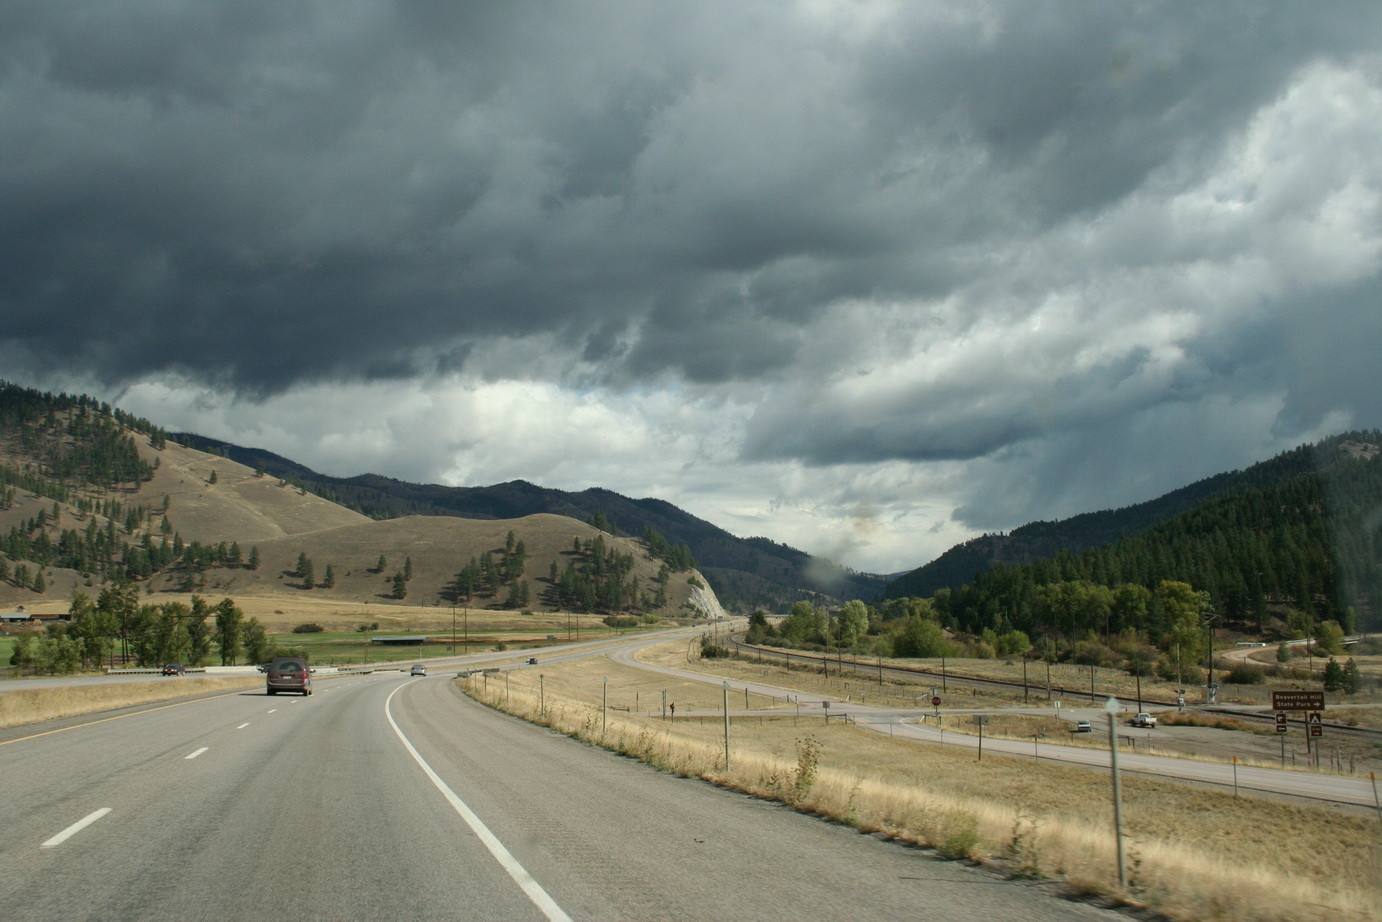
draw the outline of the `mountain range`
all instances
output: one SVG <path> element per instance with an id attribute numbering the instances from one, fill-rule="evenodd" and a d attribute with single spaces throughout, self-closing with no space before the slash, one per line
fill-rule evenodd
<path id="1" fill-rule="evenodd" d="M 512 519 L 535 514 L 558 514 L 586 521 L 602 515 L 619 533 L 640 538 L 648 528 L 690 549 L 698 567 L 726 607 L 744 611 L 759 607 L 781 609 L 800 599 L 875 599 L 886 589 L 887 577 L 861 573 L 762 537 L 740 538 L 665 501 L 653 498 L 633 499 L 600 487 L 572 493 L 518 480 L 478 488 L 411 483 L 369 473 L 347 478 L 327 476 L 274 453 L 189 433 L 178 433 L 172 437 L 184 444 L 304 486 L 307 490 L 373 518 L 384 519 L 401 515 L 448 516 L 476 519 Z"/>

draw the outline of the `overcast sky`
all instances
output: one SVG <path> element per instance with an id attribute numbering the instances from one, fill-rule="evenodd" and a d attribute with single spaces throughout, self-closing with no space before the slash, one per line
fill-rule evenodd
<path id="1" fill-rule="evenodd" d="M 272 450 L 330 474 L 380 473 L 408 480 L 479 486 L 519 478 L 570 491 L 596 486 L 670 501 L 741 536 L 763 535 L 871 572 L 910 570 L 971 535 L 1135 502 L 1338 431 L 1382 424 L 1382 4 L 1365 2 L 727 2 L 459 3 L 448 0 L 9 0 L 0 6 L 0 378 L 40 388 L 97 394 L 160 424 Z"/>

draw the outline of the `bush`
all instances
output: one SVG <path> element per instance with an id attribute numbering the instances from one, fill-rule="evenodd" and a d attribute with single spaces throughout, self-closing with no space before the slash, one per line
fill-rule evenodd
<path id="1" fill-rule="evenodd" d="M 319 624 L 311 622 L 297 625 L 292 629 L 292 633 L 299 634 L 315 633 L 324 632 L 324 628 Z"/>
<path id="2" fill-rule="evenodd" d="M 1264 680 L 1264 669 L 1244 662 L 1237 662 L 1224 677 L 1224 681 L 1229 684 L 1246 685 L 1261 684 Z"/>
<path id="3" fill-rule="evenodd" d="M 639 626 L 639 618 L 625 615 L 609 615 L 602 619 L 606 625 L 616 629 L 633 628 Z"/>
<path id="4" fill-rule="evenodd" d="M 952 860 L 968 858 L 976 851 L 979 839 L 977 831 L 978 818 L 968 811 L 958 810 L 949 815 L 942 830 L 942 839 L 937 848 L 942 857 Z"/>

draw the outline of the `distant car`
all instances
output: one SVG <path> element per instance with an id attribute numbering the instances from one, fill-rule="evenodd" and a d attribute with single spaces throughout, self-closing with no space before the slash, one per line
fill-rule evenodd
<path id="1" fill-rule="evenodd" d="M 1083 733 L 1092 732 L 1092 726 L 1089 720 L 1078 720 L 1075 725 L 1073 732 L 1078 733 Z"/>
<path id="2" fill-rule="evenodd" d="M 305 659 L 301 657 L 281 657 L 269 663 L 265 671 L 267 694 L 274 695 L 281 691 L 286 692 L 299 692 L 305 696 L 312 695 L 311 672 Z"/>
<path id="3" fill-rule="evenodd" d="M 162 675 L 167 676 L 178 676 L 185 675 L 186 670 L 183 664 L 177 663 L 168 663 L 163 666 L 162 671 Z"/>
<path id="4" fill-rule="evenodd" d="M 412 666 L 410 676 L 427 676 L 427 671 L 426 666 L 422 664 L 416 664 Z"/>
<path id="5" fill-rule="evenodd" d="M 1147 712 L 1140 712 L 1131 720 L 1132 726 L 1137 727 L 1154 728 L 1157 724 L 1156 717 Z"/>
<path id="6" fill-rule="evenodd" d="M 529 657 L 526 661 L 526 665 L 537 665 L 538 661 L 536 657 Z"/>

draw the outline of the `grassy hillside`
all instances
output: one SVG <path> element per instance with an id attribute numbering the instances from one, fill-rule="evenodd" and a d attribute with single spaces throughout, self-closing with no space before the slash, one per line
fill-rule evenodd
<path id="1" fill-rule="evenodd" d="M 379 521 L 262 470 L 178 444 L 152 425 L 86 399 L 0 386 L 0 605 L 70 598 L 76 588 L 92 593 L 115 581 L 132 578 L 150 595 L 196 591 L 210 595 L 267 596 L 404 606 L 448 606 L 453 598 L 474 607 L 528 608 L 537 611 L 577 609 L 605 613 L 684 615 L 694 594 L 712 612 L 716 604 L 698 586 L 697 572 L 673 572 L 636 539 L 612 536 L 566 515 L 536 514 L 507 519 L 415 515 Z M 489 568 L 490 578 L 459 589 L 456 576 L 468 568 L 483 577 L 484 564 L 519 558 L 523 559 L 521 574 Z M 298 567 L 304 557 L 312 565 L 311 587 Z M 550 578 L 554 570 L 562 577 L 563 598 Z"/>

